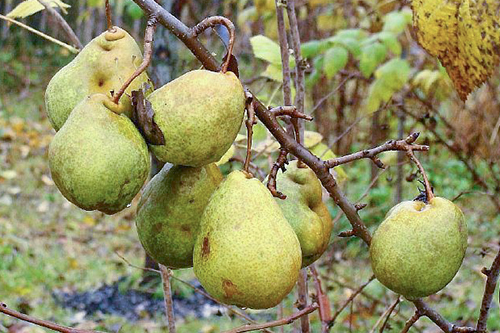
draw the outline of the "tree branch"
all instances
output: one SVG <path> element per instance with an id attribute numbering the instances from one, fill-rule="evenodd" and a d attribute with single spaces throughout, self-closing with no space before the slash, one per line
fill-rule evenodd
<path id="1" fill-rule="evenodd" d="M 59 24 L 73 44 L 75 46 L 80 50 L 84 47 L 83 46 L 79 39 L 76 35 L 72 28 L 71 28 L 67 22 L 61 15 L 61 14 L 54 9 L 48 4 L 43 0 L 38 0 L 39 3 L 43 5 L 48 12 L 57 20 Z"/>
<path id="2" fill-rule="evenodd" d="M 246 325 L 223 332 L 226 333 L 237 333 L 255 331 L 273 327 L 281 326 L 289 324 L 301 317 L 313 312 L 319 307 L 317 303 L 313 303 L 302 310 L 295 313 L 288 317 L 278 320 L 261 324 Z"/>
<path id="3" fill-rule="evenodd" d="M 168 323 L 169 333 L 175 333 L 176 331 L 173 304 L 170 279 L 172 275 L 171 271 L 168 268 L 161 264 L 159 264 L 162 280 L 164 296 L 166 315 Z"/>
<path id="4" fill-rule="evenodd" d="M 101 333 L 103 332 L 88 330 L 84 330 L 76 329 L 60 325 L 52 322 L 39 319 L 29 316 L 8 308 L 4 303 L 0 302 L 0 312 L 12 317 L 43 327 L 59 332 L 64 333 Z"/>
<path id="5" fill-rule="evenodd" d="M 487 321 L 492 300 L 498 281 L 500 273 L 500 248 L 489 270 L 485 268 L 482 271 L 487 277 L 479 318 L 477 323 L 476 330 L 479 333 L 483 333 L 487 331 Z"/>

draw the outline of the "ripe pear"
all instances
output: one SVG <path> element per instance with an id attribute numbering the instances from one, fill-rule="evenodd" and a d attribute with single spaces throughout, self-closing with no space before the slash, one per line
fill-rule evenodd
<path id="1" fill-rule="evenodd" d="M 277 174 L 277 185 L 280 191 L 286 195 L 286 199 L 274 198 L 282 210 L 286 218 L 296 233 L 301 245 L 302 255 L 302 266 L 305 267 L 317 260 L 324 252 L 328 246 L 333 226 L 331 216 L 327 208 L 322 199 L 322 189 L 321 184 L 313 171 L 306 166 L 298 168 L 296 159 L 289 164 L 286 172 Z"/>
<path id="2" fill-rule="evenodd" d="M 106 96 L 102 94 L 95 94 L 86 98 L 75 108 L 66 122 L 54 137 L 49 147 L 49 164 L 53 180 L 63 195 L 70 201 L 84 210 L 98 210 L 108 214 L 112 214 L 122 210 L 129 204 L 141 188 L 148 177 L 150 166 L 150 159 L 146 143 L 130 119 L 122 114 L 126 108 L 122 105 L 116 105 Z"/>
<path id="3" fill-rule="evenodd" d="M 421 201 L 405 201 L 392 208 L 373 236 L 370 248 L 370 255 L 373 271 L 377 279 L 388 288 L 410 300 L 431 295 L 444 288 L 453 278 L 459 270 L 467 248 L 467 226 L 462 212 L 455 204 L 448 200 L 440 197 L 433 197 L 427 204 Z"/>
<path id="4" fill-rule="evenodd" d="M 96 93 L 107 94 L 111 91 L 118 91 L 126 80 L 131 76 L 142 61 L 142 55 L 136 41 L 124 30 L 114 26 L 115 31 L 106 31 L 94 39 L 82 49 L 80 53 L 67 65 L 57 72 L 48 84 L 45 95 L 45 100 L 48 117 L 56 132 L 62 127 L 71 112 L 86 96 Z M 148 75 L 144 72 L 131 83 L 125 92 L 129 95 L 132 90 L 138 90 L 144 82 L 148 82 Z M 124 94 L 120 101 L 125 104 L 130 104 L 130 98 Z M 131 116 L 128 109 L 126 115 Z"/>
<path id="5" fill-rule="evenodd" d="M 224 303 L 256 309 L 263 309 L 275 306 L 291 291 L 295 284 L 301 267 L 301 256 L 300 244 L 294 232 L 267 188 L 258 179 L 249 179 L 243 171 L 233 171 L 213 194 L 202 216 L 200 232 L 196 240 L 193 254 L 194 272 L 202 285 L 212 296 Z"/>
<path id="6" fill-rule="evenodd" d="M 136 224 L 139 238 L 146 252 L 157 262 L 171 268 L 185 268 L 193 266 L 193 249 L 195 240 L 198 233 L 202 214 L 212 194 L 223 179 L 222 175 L 218 167 L 213 163 L 202 167 L 166 166 L 148 183 L 143 192 L 137 208 Z"/>
<path id="7" fill-rule="evenodd" d="M 163 133 L 165 140 L 165 145 L 150 145 L 153 152 L 159 160 L 179 165 L 197 167 L 218 161 L 230 147 L 237 135 L 242 123 L 245 106 L 245 94 L 241 83 L 233 72 L 222 73 L 203 70 L 195 70 L 185 74 L 153 92 L 148 98 L 155 113 L 154 120 Z"/>

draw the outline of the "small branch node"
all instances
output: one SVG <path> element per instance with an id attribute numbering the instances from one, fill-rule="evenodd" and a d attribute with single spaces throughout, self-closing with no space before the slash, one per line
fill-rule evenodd
<path id="1" fill-rule="evenodd" d="M 352 237 L 356 235 L 355 234 L 354 230 L 347 230 L 349 231 L 344 231 L 339 233 L 338 236 L 344 238 Z"/>
<path id="2" fill-rule="evenodd" d="M 365 203 L 357 203 L 359 204 L 355 204 L 355 207 L 357 211 L 359 211 L 365 208 L 368 205 Z"/>

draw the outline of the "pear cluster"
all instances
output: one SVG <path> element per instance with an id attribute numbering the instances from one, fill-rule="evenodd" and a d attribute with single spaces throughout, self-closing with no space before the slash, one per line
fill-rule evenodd
<path id="1" fill-rule="evenodd" d="M 145 73 L 135 79 L 117 104 L 112 98 L 112 91 L 118 91 L 138 66 L 142 56 L 136 42 L 122 29 L 117 28 L 102 34 L 90 42 L 76 58 L 54 76 L 47 87 L 46 104 L 49 119 L 57 132 L 49 148 L 49 163 L 53 179 L 62 194 L 79 208 L 113 214 L 127 207 L 143 186 L 150 172 L 150 152 L 166 165 L 143 189 L 137 208 L 136 223 L 139 240 L 148 254 L 159 263 L 173 269 L 192 267 L 201 284 L 213 296 L 224 303 L 259 309 L 274 307 L 294 288 L 300 269 L 319 259 L 328 246 L 332 229 L 331 217 L 322 199 L 322 188 L 313 171 L 295 161 L 290 163 L 288 171 L 278 176 L 279 187 L 288 196 L 286 200 L 274 198 L 264 184 L 244 171 L 233 171 L 225 179 L 216 164 L 231 147 L 241 127 L 245 109 L 245 94 L 241 83 L 234 73 L 194 70 L 145 95 L 154 112 L 153 120 L 164 137 L 164 144 L 148 143 L 131 120 L 133 109 L 128 94 L 143 87 L 149 80 Z"/>

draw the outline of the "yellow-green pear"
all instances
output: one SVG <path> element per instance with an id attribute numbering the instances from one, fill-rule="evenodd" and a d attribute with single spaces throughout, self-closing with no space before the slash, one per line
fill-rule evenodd
<path id="1" fill-rule="evenodd" d="M 201 167 L 190 167 L 165 165 L 161 171 L 148 183 L 143 192 L 137 208 L 136 224 L 139 238 L 146 252 L 157 262 L 171 268 L 185 268 L 193 266 L 193 249 L 195 240 L 198 233 L 202 214 L 212 194 L 223 179 L 222 175 L 218 167 L 214 163 Z"/>
<path id="2" fill-rule="evenodd" d="M 150 145 L 153 152 L 160 161 L 186 166 L 202 166 L 219 160 L 230 147 L 237 135 L 243 119 L 245 106 L 245 94 L 241 83 L 234 73 L 230 72 L 224 73 L 205 70 L 194 70 L 185 74 L 153 92 L 148 98 L 155 113 L 154 120 L 163 133 L 165 140 L 165 145 Z"/>
<path id="3" fill-rule="evenodd" d="M 327 208 L 322 199 L 322 189 L 321 184 L 313 171 L 308 166 L 298 167 L 296 159 L 287 166 L 286 172 L 277 174 L 277 184 L 279 191 L 286 195 L 286 199 L 274 198 L 282 210 L 286 218 L 296 233 L 301 245 L 302 255 L 302 266 L 305 267 L 317 260 L 324 252 L 328 246 L 333 226 L 331 216 Z"/>
<path id="4" fill-rule="evenodd" d="M 223 303 L 257 309 L 263 309 L 275 306 L 290 292 L 296 283 L 301 266 L 301 251 L 298 239 L 279 207 L 266 187 L 257 179 L 247 178 L 247 174 L 241 171 L 232 171 L 213 194 L 202 216 L 200 232 L 195 242 L 193 262 L 194 271 L 202 286 L 214 297 Z"/>
<path id="5" fill-rule="evenodd" d="M 86 96 L 96 93 L 101 93 L 109 95 L 110 91 L 118 91 L 126 80 L 131 76 L 142 61 L 142 54 L 135 40 L 123 29 L 114 26 L 114 31 L 106 31 L 94 39 L 82 49 L 78 55 L 67 65 L 57 72 L 48 84 L 45 95 L 45 100 L 48 117 L 56 132 L 61 128 L 72 111 Z M 132 82 L 126 90 L 127 94 L 140 88 L 144 82 L 148 82 L 148 75 L 144 72 Z M 121 99 L 121 103 L 130 104 L 130 98 L 124 94 Z M 130 117 L 130 109 L 125 113 Z"/>
<path id="6" fill-rule="evenodd" d="M 389 289 L 411 300 L 433 294 L 444 288 L 451 281 L 458 271 L 462 263 L 467 247 L 467 227 L 463 214 L 457 205 L 446 199 L 439 197 L 433 197 L 427 204 L 421 201 L 405 201 L 392 208 L 374 234 L 370 248 L 370 257 L 373 271 L 377 279 Z"/>
<path id="7" fill-rule="evenodd" d="M 54 137 L 49 147 L 49 164 L 53 180 L 63 195 L 70 201 L 84 210 L 98 210 L 108 214 L 113 214 L 125 208 L 139 191 L 148 177 L 150 166 L 150 159 L 146 143 L 130 119 L 122 114 L 126 109 L 121 105 L 116 105 L 106 96 L 102 94 L 94 94 L 82 100 L 73 111 L 67 121 Z"/>

